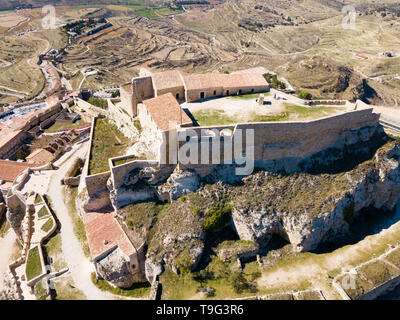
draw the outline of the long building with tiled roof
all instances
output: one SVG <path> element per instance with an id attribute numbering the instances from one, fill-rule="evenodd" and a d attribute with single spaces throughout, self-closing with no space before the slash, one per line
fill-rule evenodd
<path id="1" fill-rule="evenodd" d="M 142 119 L 148 118 L 148 121 L 152 121 L 155 125 L 158 130 L 163 131 L 168 131 L 170 128 L 170 124 L 175 124 L 184 126 L 188 125 L 192 125 L 192 121 L 189 117 L 184 111 L 177 101 L 171 93 L 167 93 L 144 101 L 143 102 L 145 109 L 142 113 L 146 112 L 148 114 L 139 114 L 139 117 Z M 146 122 L 146 120 L 140 120 Z"/>

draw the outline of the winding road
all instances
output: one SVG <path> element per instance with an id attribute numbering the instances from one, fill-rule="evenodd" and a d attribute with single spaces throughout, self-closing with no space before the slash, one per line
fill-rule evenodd
<path id="1" fill-rule="evenodd" d="M 61 225 L 62 252 L 69 269 L 71 275 L 77 288 L 84 293 L 88 300 L 108 300 L 113 299 L 112 295 L 102 291 L 95 286 L 91 280 L 91 273 L 95 271 L 94 266 L 84 254 L 81 244 L 74 234 L 73 223 L 64 199 L 64 188 L 61 184 L 61 179 L 64 178 L 67 171 L 77 157 L 84 157 L 88 147 L 87 142 L 82 144 L 74 146 L 71 151 L 65 154 L 55 165 L 60 164 L 59 169 L 52 174 L 48 189 L 48 193 Z"/>

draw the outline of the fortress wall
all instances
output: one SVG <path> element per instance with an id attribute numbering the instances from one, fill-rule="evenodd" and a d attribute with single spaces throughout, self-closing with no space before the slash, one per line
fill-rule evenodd
<path id="1" fill-rule="evenodd" d="M 136 103 L 135 102 L 132 94 L 123 87 L 127 85 L 132 86 L 132 83 L 130 82 L 127 84 L 121 85 L 120 88 L 120 96 L 122 105 L 129 114 L 131 117 L 135 117 L 137 113 L 136 107 Z"/>
<path id="2" fill-rule="evenodd" d="M 97 192 L 98 191 L 106 188 L 107 186 L 107 181 L 111 174 L 111 171 L 101 173 L 97 174 L 88 176 L 85 177 L 85 181 L 87 189 L 89 196 L 91 196 Z"/>
<path id="3" fill-rule="evenodd" d="M 156 96 L 159 96 L 170 92 L 176 99 L 178 93 L 179 97 L 177 100 L 180 100 L 185 98 L 185 91 L 184 86 L 180 86 L 178 87 L 174 87 L 166 89 L 157 90 L 156 92 Z"/>
<path id="4" fill-rule="evenodd" d="M 210 88 L 206 90 L 203 89 L 189 90 L 186 91 L 186 101 L 189 102 L 199 100 L 202 92 L 204 92 L 206 98 L 222 96 L 227 96 L 238 95 L 240 90 L 241 94 L 255 93 L 262 92 L 266 92 L 270 90 L 268 85 L 263 86 L 241 87 L 220 87 Z M 215 95 L 214 93 L 215 90 Z"/>
<path id="5" fill-rule="evenodd" d="M 144 100 L 155 97 L 154 96 L 154 91 L 153 87 L 152 78 L 151 76 L 146 76 L 142 77 L 137 77 L 132 79 L 132 85 L 133 99 L 136 100 L 136 103 L 140 103 Z"/>
<path id="6" fill-rule="evenodd" d="M 95 106 L 80 98 L 76 97 L 75 100 L 75 104 L 80 108 L 81 108 L 91 115 L 93 117 L 97 117 L 95 116 L 102 115 L 106 116 L 108 115 L 108 111 L 101 108 Z"/>
<path id="7" fill-rule="evenodd" d="M 25 131 L 20 130 L 13 138 L 9 140 L 1 146 L 0 147 L 0 159 L 6 159 L 13 155 L 21 145 L 23 141 L 28 135 Z"/>
<path id="8" fill-rule="evenodd" d="M 222 164 L 224 157 L 224 149 L 223 144 L 226 139 L 231 145 L 235 140 L 241 142 L 243 152 L 247 147 L 254 146 L 254 160 L 259 161 L 279 159 L 290 157 L 303 158 L 327 148 L 335 142 L 344 131 L 357 129 L 366 126 L 376 124 L 379 119 L 379 115 L 372 113 L 372 109 L 365 109 L 341 114 L 313 121 L 303 122 L 274 122 L 237 124 L 234 129 L 232 137 L 220 137 L 220 150 L 219 157 Z M 180 142 L 180 150 L 185 143 L 188 148 L 191 147 L 198 151 L 197 163 L 201 163 L 202 158 L 212 159 L 211 138 L 207 143 L 207 139 L 205 137 L 197 139 L 193 138 L 188 142 Z M 246 129 L 254 130 L 254 144 L 246 140 Z M 192 168 L 192 169 L 204 167 L 196 164 L 183 164 L 180 159 L 180 168 Z M 183 130 L 200 134 L 202 128 L 191 128 Z M 224 130 L 223 126 L 213 128 L 219 131 Z M 201 148 L 208 144 L 209 146 L 208 150 Z M 229 129 L 233 127 L 226 126 L 225 128 Z M 239 136 L 241 130 L 243 137 Z M 206 152 L 210 153 L 207 155 L 203 154 Z"/>
<path id="9" fill-rule="evenodd" d="M 306 101 L 305 103 L 310 106 L 323 105 L 346 105 L 347 101 L 345 100 L 309 100 L 311 101 Z"/>
<path id="10" fill-rule="evenodd" d="M 107 99 L 108 105 L 108 109 L 110 117 L 111 118 L 116 121 L 120 123 L 120 124 L 129 128 L 133 125 L 132 117 L 122 111 L 120 107 L 116 106 L 112 101 L 111 99 Z"/>
<path id="11" fill-rule="evenodd" d="M 111 175 L 113 182 L 114 188 L 118 188 L 119 187 L 124 183 L 124 179 L 125 175 L 135 169 L 142 169 L 148 167 L 158 167 L 159 165 L 159 161 L 157 160 L 133 160 L 133 161 L 117 166 L 111 167 Z"/>
<path id="12" fill-rule="evenodd" d="M 186 90 L 186 95 L 185 97 L 187 102 L 191 102 L 193 101 L 200 100 L 201 94 L 201 92 L 204 92 L 205 95 L 204 98 L 215 97 L 224 95 L 223 94 L 223 88 L 221 87 L 214 87 L 216 88 L 211 88 L 206 90 L 202 89 L 196 90 Z M 216 91 L 216 94 L 214 94 L 214 91 Z"/>

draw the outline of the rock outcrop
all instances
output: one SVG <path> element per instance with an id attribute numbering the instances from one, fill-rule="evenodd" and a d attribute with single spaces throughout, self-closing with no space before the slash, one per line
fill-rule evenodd
<path id="1" fill-rule="evenodd" d="M 130 266 L 130 262 L 128 258 L 117 248 L 101 260 L 97 262 L 97 270 L 99 275 L 114 286 L 120 288 L 128 288 L 132 286 L 133 282 L 133 275 Z"/>
<path id="2" fill-rule="evenodd" d="M 332 240 L 347 233 L 352 220 L 362 209 L 372 207 L 379 209 L 393 210 L 400 197 L 400 145 L 396 145 L 392 142 L 379 149 L 372 160 L 362 163 L 354 169 L 345 173 L 316 175 L 304 174 L 296 174 L 288 176 L 278 176 L 265 172 L 261 172 L 244 179 L 245 186 L 231 189 L 235 201 L 232 216 L 233 224 L 241 239 L 254 241 L 262 245 L 267 243 L 275 233 L 287 239 L 297 251 L 307 251 L 315 249 L 320 242 Z"/>
<path id="3" fill-rule="evenodd" d="M 196 191 L 200 185 L 200 179 L 198 175 L 194 171 L 188 170 L 182 170 L 178 171 L 174 171 L 168 179 L 167 181 L 169 194 L 171 200 L 175 200 L 179 198 L 179 197 L 188 193 Z"/>

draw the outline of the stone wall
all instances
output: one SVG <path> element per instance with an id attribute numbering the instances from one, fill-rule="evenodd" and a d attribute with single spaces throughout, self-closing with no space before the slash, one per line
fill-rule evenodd
<path id="1" fill-rule="evenodd" d="M 136 104 L 136 103 L 131 92 L 126 89 L 125 90 L 125 86 L 132 86 L 131 82 L 128 83 L 120 86 L 120 96 L 123 108 L 126 110 L 131 117 L 135 117 L 137 113 Z"/>
<path id="2" fill-rule="evenodd" d="M 9 140 L 0 147 L 0 159 L 7 159 L 13 155 L 20 147 L 23 142 L 24 139 L 29 135 L 27 132 L 20 130 Z"/>
<path id="3" fill-rule="evenodd" d="M 174 87 L 165 89 L 157 90 L 156 92 L 156 96 L 160 96 L 162 95 L 170 92 L 178 101 L 181 100 L 185 99 L 185 91 L 184 86 L 177 86 L 179 87 Z"/>
<path id="4" fill-rule="evenodd" d="M 117 124 L 117 125 L 120 129 L 124 128 L 124 129 L 132 131 L 130 135 L 134 135 L 136 134 L 136 130 L 134 127 L 133 120 L 133 116 L 126 113 L 121 108 L 125 107 L 124 106 L 118 107 L 111 99 L 107 99 L 108 103 L 108 109 L 110 118 L 114 120 Z M 122 103 L 122 98 L 121 101 Z"/>
<path id="5" fill-rule="evenodd" d="M 310 106 L 323 105 L 346 105 L 347 101 L 345 100 L 312 100 L 308 101 L 305 101 L 305 104 Z"/>
<path id="6" fill-rule="evenodd" d="M 111 175 L 113 183 L 114 188 L 117 188 L 124 184 L 124 180 L 126 175 L 133 170 L 137 169 L 141 169 L 149 167 L 158 167 L 160 163 L 156 160 L 133 160 L 133 161 L 117 166 L 115 166 L 111 167 Z M 117 159 L 119 158 L 114 158 Z"/>
<path id="7" fill-rule="evenodd" d="M 238 87 L 224 88 L 220 87 L 210 88 L 206 90 L 201 89 L 197 90 L 186 90 L 185 98 L 187 102 L 195 101 L 201 99 L 201 93 L 204 92 L 204 98 L 216 97 L 221 96 L 229 96 L 242 94 L 255 93 L 265 92 L 269 91 L 269 85 L 264 86 L 246 87 L 236 88 Z"/>
<path id="8" fill-rule="evenodd" d="M 243 146 L 243 150 L 250 147 L 254 148 L 254 158 L 256 167 L 263 167 L 268 161 L 288 158 L 299 159 L 307 157 L 331 146 L 346 131 L 353 130 L 372 125 L 376 125 L 379 119 L 379 115 L 372 113 L 372 108 L 358 111 L 349 112 L 313 121 L 297 122 L 282 122 L 248 123 L 238 124 L 234 127 L 230 126 L 206 127 L 218 132 L 216 135 L 221 144 L 217 156 L 222 164 L 226 151 L 223 146 L 224 140 L 230 141 L 229 145 L 239 141 Z M 204 133 L 202 138 L 192 138 L 187 142 L 180 143 L 180 148 L 186 144 L 203 151 L 198 153 L 197 163 L 201 164 L 205 158 L 212 159 L 211 134 L 208 139 Z M 189 137 L 195 133 L 200 137 L 201 130 L 206 128 L 197 127 L 180 129 L 180 133 L 186 133 Z M 203 169 L 206 166 L 189 163 L 185 165 L 179 157 L 179 168 Z M 254 130 L 254 144 L 246 140 L 246 130 Z M 232 137 L 220 135 L 224 129 L 229 129 L 233 131 Z M 208 152 L 200 147 L 209 144 L 209 148 Z M 228 152 L 234 152 L 228 148 Z M 233 154 L 232 158 L 236 158 Z"/>
<path id="9" fill-rule="evenodd" d="M 90 115 L 90 116 L 95 117 L 101 115 L 106 116 L 108 115 L 108 111 L 104 109 L 97 107 L 78 97 L 75 97 L 75 103 L 78 107 L 82 109 Z"/>
<path id="10" fill-rule="evenodd" d="M 154 91 L 152 81 L 152 77 L 150 76 L 146 76 L 142 77 L 137 77 L 132 79 L 132 89 L 134 101 L 135 99 L 138 104 L 144 100 L 155 97 L 154 96 Z"/>

